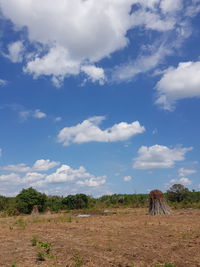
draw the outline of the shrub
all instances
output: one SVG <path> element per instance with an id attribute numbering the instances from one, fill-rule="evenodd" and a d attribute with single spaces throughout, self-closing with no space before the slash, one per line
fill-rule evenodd
<path id="1" fill-rule="evenodd" d="M 63 199 L 62 203 L 69 209 L 80 209 L 87 208 L 88 206 L 88 196 L 87 196 L 84 194 L 77 194 L 75 195 L 69 195 Z"/>

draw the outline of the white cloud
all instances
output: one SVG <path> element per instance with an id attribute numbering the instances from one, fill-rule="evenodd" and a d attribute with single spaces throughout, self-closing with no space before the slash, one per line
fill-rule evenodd
<path id="1" fill-rule="evenodd" d="M 29 116 L 30 118 L 31 114 L 31 111 L 27 110 L 23 111 L 21 111 L 20 110 L 19 115 L 22 120 L 27 120 Z"/>
<path id="2" fill-rule="evenodd" d="M 23 163 L 19 163 L 21 164 L 12 165 L 8 165 L 0 168 L 0 170 L 2 170 L 14 172 L 27 172 L 31 170 L 32 169 L 25 164 Z"/>
<path id="3" fill-rule="evenodd" d="M 45 181 L 49 183 L 56 182 L 63 182 L 72 181 L 78 178 L 88 178 L 92 176 L 93 177 L 89 172 L 88 174 L 83 166 L 79 167 L 79 169 L 74 169 L 67 165 L 62 165 L 61 167 L 56 170 L 57 171 L 47 176 Z"/>
<path id="4" fill-rule="evenodd" d="M 163 13 L 176 12 L 176 11 L 181 9 L 182 7 L 182 0 L 162 0 L 160 6 L 163 12 Z"/>
<path id="5" fill-rule="evenodd" d="M 43 159 L 42 159 L 35 161 L 35 162 L 32 167 L 30 167 L 23 163 L 18 164 L 14 165 L 8 165 L 0 168 L 0 170 L 15 172 L 32 172 L 43 171 L 47 171 L 61 164 L 59 163 L 61 162 L 50 161 L 49 159 L 45 160 Z"/>
<path id="6" fill-rule="evenodd" d="M 161 105 L 164 109 L 169 110 L 173 110 L 174 106 L 177 100 L 187 98 L 200 97 L 200 61 L 195 62 L 185 62 L 179 63 L 178 68 L 170 68 L 166 70 L 164 74 L 158 83 L 157 82 L 156 88 L 158 96 L 156 101 L 156 105 L 157 104 Z"/>
<path id="7" fill-rule="evenodd" d="M 38 109 L 34 111 L 33 116 L 35 118 L 39 119 L 46 118 L 47 115 L 43 112 L 42 112 Z"/>
<path id="8" fill-rule="evenodd" d="M 37 160 L 34 164 L 32 168 L 33 170 L 38 171 L 46 171 L 51 169 L 61 164 L 59 163 L 61 162 L 50 161 L 48 158 L 47 160 L 41 159 L 42 160 Z"/>
<path id="9" fill-rule="evenodd" d="M 191 185 L 192 183 L 192 182 L 189 178 L 183 177 L 179 179 L 179 182 L 185 185 Z"/>
<path id="10" fill-rule="evenodd" d="M 19 112 L 19 115 L 22 120 L 26 120 L 31 117 L 38 119 L 42 119 L 47 117 L 47 114 L 41 111 L 39 110 L 41 109 L 38 109 L 34 110 L 24 110 Z"/>
<path id="11" fill-rule="evenodd" d="M 128 182 L 132 180 L 132 177 L 130 176 L 125 176 L 123 179 L 123 181 Z"/>
<path id="12" fill-rule="evenodd" d="M 54 119 L 56 123 L 57 122 L 58 122 L 62 120 L 62 117 L 59 116 Z"/>
<path id="13" fill-rule="evenodd" d="M 165 31 L 172 30 L 174 27 L 176 20 L 175 22 L 175 18 L 171 17 L 165 17 L 163 20 L 158 13 L 153 13 L 152 11 L 148 11 L 144 9 L 139 9 L 141 10 L 136 11 L 132 17 L 132 25 L 135 26 L 141 26 L 141 25 L 145 26 L 146 29 L 150 29 L 160 31 Z"/>
<path id="14" fill-rule="evenodd" d="M 93 0 L 60 0 L 55 4 L 54 0 L 43 1 L 37 0 L 0 0 L 1 9 L 4 15 L 12 21 L 17 30 L 27 27 L 29 43 L 33 52 L 26 55 L 27 64 L 24 68 L 25 72 L 31 74 L 36 78 L 42 75 L 46 75 L 51 76 L 53 82 L 58 88 L 62 83 L 64 78 L 70 75 L 77 75 L 83 70 L 92 82 L 98 81 L 102 84 L 105 80 L 104 69 L 95 67 L 96 63 L 104 58 L 108 58 L 111 54 L 124 48 L 132 41 L 128 39 L 127 31 L 137 27 L 142 27 L 147 30 L 152 30 L 160 32 L 171 31 L 176 31 L 185 18 L 176 15 L 182 8 L 181 0 L 153 0 L 149 1 L 141 0 L 103 0 L 99 1 Z M 10 57 L 14 63 L 21 60 L 19 40 L 16 46 Z M 131 13 L 132 7 L 135 3 L 139 8 Z"/>
<path id="15" fill-rule="evenodd" d="M 143 55 L 143 54 L 139 56 L 138 57 L 137 59 L 127 63 L 121 65 L 116 67 L 113 72 L 112 75 L 112 80 L 116 81 L 120 81 L 132 79 L 132 78 L 141 73 L 147 72 L 155 68 L 160 63 L 161 63 L 165 56 L 171 54 L 171 49 L 168 48 L 163 45 L 158 46 L 160 47 L 156 47 L 155 51 L 153 51 L 149 54 Z"/>
<path id="16" fill-rule="evenodd" d="M 93 117 L 83 121 L 83 122 L 75 126 L 70 127 L 66 127 L 61 130 L 58 135 L 58 141 L 62 143 L 66 146 L 72 143 L 82 143 L 95 141 L 98 142 L 107 142 L 124 141 L 137 134 L 142 133 L 146 130 L 145 129 L 138 121 L 133 122 L 129 124 L 125 122 L 121 122 L 118 124 L 113 125 L 111 128 L 108 128 L 104 130 L 99 129 L 99 125 L 105 118 L 106 117 L 98 116 L 97 117 Z"/>
<path id="17" fill-rule="evenodd" d="M 20 177 L 18 174 L 14 173 L 9 173 L 11 174 L 4 174 L 0 175 L 0 180 L 1 182 L 10 183 L 19 183 Z"/>
<path id="18" fill-rule="evenodd" d="M 2 149 L 0 147 L 0 158 L 2 155 Z"/>
<path id="19" fill-rule="evenodd" d="M 155 145 L 150 147 L 144 146 L 140 147 L 138 151 L 138 155 L 134 160 L 133 168 L 138 169 L 154 169 L 165 168 L 169 168 L 173 167 L 176 161 L 180 161 L 184 160 L 186 152 L 187 152 L 193 149 L 191 148 L 169 148 L 166 146 L 159 145 Z"/>
<path id="20" fill-rule="evenodd" d="M 8 54 L 6 55 L 5 56 L 10 59 L 13 63 L 22 62 L 23 58 L 24 48 L 23 42 L 19 41 L 15 41 L 17 42 L 14 42 L 8 45 Z"/>
<path id="21" fill-rule="evenodd" d="M 177 180 L 176 179 L 172 179 L 168 182 L 171 183 L 177 183 Z"/>
<path id="22" fill-rule="evenodd" d="M 197 170 L 193 169 L 180 168 L 178 171 L 178 175 L 181 176 L 185 176 L 190 175 L 196 173 L 196 171 Z"/>
<path id="23" fill-rule="evenodd" d="M 70 188 L 70 190 L 80 191 L 78 186 L 84 186 L 83 192 L 87 192 L 87 187 L 92 187 L 99 190 L 104 189 L 100 187 L 106 183 L 106 176 L 96 176 L 90 173 L 82 166 L 76 169 L 64 164 L 57 168 L 56 170 L 49 172 L 49 170 L 59 165 L 60 163 L 55 161 L 45 160 L 36 160 L 32 167 L 27 165 L 23 163 L 19 164 L 0 167 L 1 172 L 6 172 L 0 175 L 1 188 L 7 188 L 7 193 L 13 191 L 19 191 L 23 188 L 32 186 L 32 187 L 41 189 L 44 191 L 53 191 L 56 185 L 61 188 L 60 190 L 60 194 L 64 192 L 66 188 Z"/>
<path id="24" fill-rule="evenodd" d="M 105 74 L 103 69 L 92 65 L 86 65 L 82 67 L 81 70 L 87 74 L 89 78 L 93 82 L 99 81 L 100 84 L 103 84 L 105 81 Z"/>
<path id="25" fill-rule="evenodd" d="M 1 79 L 0 80 L 0 86 L 4 86 L 7 85 L 8 81 Z"/>
<path id="26" fill-rule="evenodd" d="M 81 186 L 96 187 L 97 187 L 106 183 L 106 176 L 101 176 L 103 177 L 93 177 L 84 181 L 77 181 L 76 184 Z"/>
<path id="27" fill-rule="evenodd" d="M 43 174 L 36 172 L 27 172 L 29 173 L 25 173 L 27 174 L 23 177 L 22 182 L 27 184 L 28 183 L 35 183 L 35 182 L 43 180 L 45 178 L 45 174 Z"/>

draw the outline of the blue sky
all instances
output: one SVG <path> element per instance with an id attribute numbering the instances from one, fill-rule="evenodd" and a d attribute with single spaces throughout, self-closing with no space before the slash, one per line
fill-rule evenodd
<path id="1" fill-rule="evenodd" d="M 60 0 L 56 3 L 52 0 L 41 1 L 37 0 L 0 0 L 1 50 L 0 75 L 0 195 L 14 196 L 23 188 L 32 186 L 38 190 L 50 194 L 68 195 L 81 192 L 95 196 L 114 193 L 144 193 L 156 188 L 165 191 L 174 183 L 181 183 L 191 189 L 200 190 L 199 168 L 199 145 L 200 127 L 199 123 L 200 105 L 200 67 L 199 54 L 200 32 L 200 0 L 123 0 L 81 1 Z"/>

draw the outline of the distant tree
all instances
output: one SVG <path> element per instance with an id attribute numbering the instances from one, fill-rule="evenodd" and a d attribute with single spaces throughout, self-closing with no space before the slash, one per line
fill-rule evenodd
<path id="1" fill-rule="evenodd" d="M 186 200 L 189 195 L 189 189 L 185 187 L 181 184 L 176 184 L 172 185 L 169 189 L 168 191 L 167 189 L 167 197 L 170 201 L 175 202 L 183 202 L 181 201 Z"/>
<path id="2" fill-rule="evenodd" d="M 8 198 L 4 197 L 5 196 L 0 196 L 0 211 L 2 211 L 6 209 L 8 205 Z"/>
<path id="3" fill-rule="evenodd" d="M 51 210 L 56 212 L 63 209 L 64 207 L 63 202 L 62 204 L 63 197 L 57 196 L 48 196 L 46 202 L 46 206 L 50 208 Z"/>
<path id="4" fill-rule="evenodd" d="M 83 194 L 78 194 L 74 195 L 68 195 L 67 197 L 63 198 L 63 199 L 62 203 L 69 209 L 80 209 L 87 208 L 88 206 L 88 201 L 89 199 L 87 195 Z"/>
<path id="5" fill-rule="evenodd" d="M 41 193 L 31 187 L 27 189 L 23 189 L 16 197 L 16 208 L 17 208 L 19 212 L 27 214 L 31 213 L 33 206 L 36 205 L 38 206 L 39 211 L 44 211 L 45 207 L 46 197 L 47 199 L 46 195 Z"/>

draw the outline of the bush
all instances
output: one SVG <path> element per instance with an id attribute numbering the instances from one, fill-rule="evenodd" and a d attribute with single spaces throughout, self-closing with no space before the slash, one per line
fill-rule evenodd
<path id="1" fill-rule="evenodd" d="M 78 194 L 74 195 L 68 195 L 67 197 L 63 198 L 63 199 L 62 203 L 69 209 L 81 209 L 88 208 L 88 201 L 89 197 L 84 194 Z"/>
<path id="2" fill-rule="evenodd" d="M 60 210 L 64 209 L 64 206 L 62 202 L 63 201 L 63 197 L 57 196 L 48 196 L 46 202 L 46 206 L 50 208 L 52 210 L 50 211 L 58 212 Z"/>

